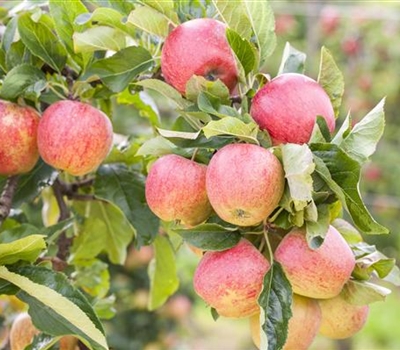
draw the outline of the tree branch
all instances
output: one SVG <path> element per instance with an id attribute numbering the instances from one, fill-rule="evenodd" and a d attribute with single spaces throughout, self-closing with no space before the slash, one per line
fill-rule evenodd
<path id="1" fill-rule="evenodd" d="M 18 180 L 18 175 L 15 175 L 8 177 L 2 193 L 0 199 L 0 226 L 3 222 L 8 216 L 10 212 L 12 204 L 12 200 L 14 195 L 17 188 Z"/>

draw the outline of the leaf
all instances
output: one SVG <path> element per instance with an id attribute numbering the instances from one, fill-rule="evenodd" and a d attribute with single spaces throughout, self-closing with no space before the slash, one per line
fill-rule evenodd
<path id="1" fill-rule="evenodd" d="M 59 73 L 64 67 L 67 60 L 67 54 L 65 49 L 56 36 L 44 23 L 33 21 L 29 12 L 19 16 L 18 23 L 18 30 L 22 40 L 32 53 L 40 58 Z"/>
<path id="2" fill-rule="evenodd" d="M 311 249 L 318 249 L 322 244 L 329 229 L 330 221 L 328 205 L 320 205 L 317 207 L 318 211 L 318 217 L 317 221 L 306 221 L 306 237 L 308 245 Z"/>
<path id="3" fill-rule="evenodd" d="M 96 350 L 101 350 L 108 349 L 107 344 L 101 324 L 85 297 L 68 283 L 65 275 L 53 271 L 45 268 L 30 266 L 22 267 L 18 268 L 13 271 L 9 271 L 6 267 L 0 265 L 0 278 L 7 281 L 21 289 L 17 296 L 23 301 L 29 304 L 29 313 L 32 318 L 34 324 L 38 329 L 54 336 L 70 334 L 75 334 L 86 345 Z"/>
<path id="4" fill-rule="evenodd" d="M 76 203 L 74 206 L 87 215 L 79 229 L 79 234 L 74 240 L 71 253 L 74 260 L 85 260 L 94 258 L 102 252 L 106 253 L 112 263 L 121 265 L 125 262 L 127 253 L 126 251 L 127 247 L 131 242 L 135 235 L 135 231 L 121 210 L 114 203 L 103 200 L 101 201 L 92 201 L 89 203 L 84 203 L 84 207 L 80 209 Z"/>
<path id="5" fill-rule="evenodd" d="M 90 53 L 96 51 L 105 51 L 109 50 L 114 51 L 119 51 L 126 47 L 126 43 L 125 34 L 120 31 L 110 27 L 106 26 L 98 26 L 87 29 L 85 32 L 74 32 L 73 37 L 74 53 Z"/>
<path id="6" fill-rule="evenodd" d="M 336 117 L 338 115 L 341 104 L 342 98 L 344 91 L 344 80 L 343 76 L 341 72 L 337 66 L 330 52 L 324 47 L 322 47 L 321 52 L 320 67 L 318 79 L 318 83 L 322 86 L 328 95 L 330 99 L 335 112 Z"/>
<path id="7" fill-rule="evenodd" d="M 347 243 L 352 244 L 358 243 L 363 241 L 363 239 L 361 235 L 356 228 L 349 223 L 343 219 L 339 218 L 336 218 L 331 224 L 335 229 L 339 231 L 340 234 L 344 237 L 347 242 Z"/>
<path id="8" fill-rule="evenodd" d="M 349 156 L 358 161 L 361 165 L 365 163 L 371 155 L 375 152 L 377 144 L 379 141 L 383 133 L 385 124 L 384 115 L 384 104 L 385 100 L 384 99 L 379 102 L 377 106 L 372 110 L 360 121 L 356 124 L 351 131 L 347 134 L 339 145 Z"/>
<path id="9" fill-rule="evenodd" d="M 134 47 L 132 46 L 121 50 L 110 57 L 98 60 L 89 66 L 85 74 L 84 78 L 88 78 L 91 76 L 98 76 L 104 83 L 104 84 L 114 92 L 119 92 L 125 89 L 136 76 L 141 73 L 152 67 L 153 63 L 153 59 L 150 53 L 145 49 L 141 47 Z"/>
<path id="10" fill-rule="evenodd" d="M 229 90 L 225 84 L 221 80 L 217 79 L 216 81 L 210 81 L 206 79 L 202 76 L 193 75 L 189 80 L 186 85 L 185 95 L 188 100 L 195 102 L 198 100 L 198 97 L 201 92 L 206 92 L 214 97 L 219 99 L 221 104 L 230 104 L 230 94 Z"/>
<path id="11" fill-rule="evenodd" d="M 389 233 L 388 229 L 384 227 L 375 221 L 364 204 L 360 195 L 358 183 L 360 176 L 360 167 L 359 163 L 351 158 L 342 150 L 334 144 L 311 144 L 310 147 L 314 155 L 314 161 L 316 165 L 316 171 L 338 198 L 351 216 L 356 227 L 366 234 L 385 234 Z"/>
<path id="12" fill-rule="evenodd" d="M 174 251 L 167 237 L 159 235 L 154 239 L 154 251 L 155 257 L 150 263 L 148 271 L 150 279 L 150 295 L 148 308 L 152 311 L 163 305 L 170 295 L 171 296 L 178 288 L 179 284 L 179 280 L 177 276 Z"/>
<path id="13" fill-rule="evenodd" d="M 341 293 L 345 300 L 351 304 L 360 306 L 369 304 L 378 301 L 384 301 L 387 295 L 391 294 L 391 290 L 373 283 L 364 281 L 359 281 L 349 280 L 345 285 Z"/>
<path id="14" fill-rule="evenodd" d="M 143 0 L 142 3 L 153 8 L 164 15 L 165 17 L 169 19 L 171 23 L 176 25 L 179 24 L 179 19 L 175 11 L 174 10 L 174 1 L 172 0 Z"/>
<path id="15" fill-rule="evenodd" d="M 0 244 L 0 265 L 6 265 L 13 264 L 20 261 L 34 262 L 38 257 L 41 252 L 46 248 L 46 244 L 44 240 L 42 235 L 30 235 L 30 236 L 13 241 L 14 242 Z"/>
<path id="16" fill-rule="evenodd" d="M 292 303 L 292 293 L 291 286 L 283 271 L 282 267 L 278 262 L 274 261 L 270 269 L 264 277 L 263 288 L 258 299 L 258 303 L 261 307 L 260 322 L 262 330 L 261 333 L 261 349 L 266 349 L 270 350 L 281 349 L 285 343 L 287 338 L 288 326 L 289 320 L 292 315 L 291 307 Z"/>
<path id="17" fill-rule="evenodd" d="M 197 101 L 198 106 L 201 111 L 214 115 L 222 119 L 228 116 L 236 118 L 241 119 L 242 117 L 238 111 L 234 108 L 223 104 L 221 104 L 221 99 L 218 97 L 204 91 L 199 93 Z"/>
<path id="18" fill-rule="evenodd" d="M 167 18 L 161 13 L 157 11 L 150 7 L 144 6 L 137 6 L 129 15 L 128 22 L 138 28 L 148 33 L 164 38 L 168 35 L 169 29 L 169 22 Z"/>
<path id="19" fill-rule="evenodd" d="M 157 130 L 161 136 L 165 137 L 166 138 L 177 138 L 189 140 L 196 140 L 198 137 L 200 133 L 200 131 L 196 132 L 189 132 L 179 131 L 167 130 L 159 128 L 157 128 Z"/>
<path id="20" fill-rule="evenodd" d="M 304 209 L 312 199 L 313 183 L 311 175 L 315 169 L 315 165 L 313 160 L 313 156 L 309 148 L 306 144 L 302 145 L 292 144 L 281 145 L 282 159 L 286 179 L 289 187 L 291 200 L 296 211 L 300 211 Z"/>
<path id="21" fill-rule="evenodd" d="M 40 231 L 37 227 L 30 224 L 25 223 L 21 224 L 18 223 L 16 226 L 12 227 L 6 228 L 1 232 L 0 237 L 0 244 L 11 243 L 17 240 L 19 240 L 30 236 L 31 235 L 40 235 L 41 233 Z"/>
<path id="22" fill-rule="evenodd" d="M 259 67 L 263 66 L 267 57 L 269 57 L 273 52 L 276 46 L 275 23 L 273 12 L 271 7 L 268 1 L 257 1 L 241 0 L 245 9 L 255 36 L 255 40 L 257 44 L 259 52 Z"/>
<path id="23" fill-rule="evenodd" d="M 214 136 L 223 135 L 231 135 L 236 137 L 241 140 L 254 144 L 258 144 L 257 136 L 258 130 L 258 125 L 254 123 L 245 124 L 244 122 L 236 118 L 232 117 L 226 117 L 216 121 L 212 121 L 202 128 L 204 134 L 208 139 Z"/>
<path id="24" fill-rule="evenodd" d="M 285 46 L 281 63 L 279 68 L 278 75 L 289 73 L 296 73 L 303 74 L 305 69 L 306 54 L 296 49 L 287 42 Z"/>
<path id="25" fill-rule="evenodd" d="M 335 144 L 339 146 L 343 141 L 345 137 L 349 134 L 352 128 L 352 119 L 350 113 L 349 113 L 346 118 L 342 124 L 342 125 L 338 131 L 333 139 L 332 139 L 331 143 Z"/>
<path id="26" fill-rule="evenodd" d="M 116 165 L 105 165 L 100 167 L 97 172 L 94 186 L 96 196 L 112 202 L 120 208 L 124 213 L 126 217 L 137 232 L 136 243 L 139 247 L 143 245 L 147 245 L 151 243 L 158 232 L 159 224 L 159 220 L 151 211 L 146 203 L 145 192 L 145 181 L 144 177 L 124 166 L 115 164 Z"/>
<path id="27" fill-rule="evenodd" d="M 238 33 L 231 29 L 227 27 L 226 33 L 227 39 L 229 44 L 234 52 L 236 56 L 243 68 L 246 75 L 254 69 L 256 65 L 257 61 L 256 56 L 257 52 L 250 42 L 246 39 L 242 38 Z"/>
<path id="28" fill-rule="evenodd" d="M 39 69 L 33 66 L 26 64 L 22 64 L 17 66 L 8 72 L 4 79 L 0 94 L 4 99 L 10 100 L 15 99 L 20 96 L 30 87 L 34 85 L 39 82 L 45 82 L 46 80 L 45 74 Z"/>
<path id="29" fill-rule="evenodd" d="M 208 251 L 222 251 L 233 247 L 240 241 L 241 236 L 236 227 L 224 227 L 220 225 L 211 223 L 207 223 L 200 225 L 196 226 L 189 229 L 174 229 L 173 231 L 179 234 L 185 241 L 194 246 L 203 250 Z"/>
<path id="30" fill-rule="evenodd" d="M 173 143 L 166 139 L 161 136 L 157 136 L 157 137 L 151 139 L 145 142 L 139 149 L 136 154 L 136 156 L 146 156 L 151 155 L 156 156 L 160 156 L 172 153 L 176 147 Z"/>

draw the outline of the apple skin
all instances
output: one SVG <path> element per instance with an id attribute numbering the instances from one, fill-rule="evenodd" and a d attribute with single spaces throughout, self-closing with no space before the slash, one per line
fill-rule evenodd
<path id="1" fill-rule="evenodd" d="M 314 80 L 304 75 L 295 73 L 286 73 L 278 76 L 263 86 L 256 94 L 253 99 L 250 113 L 253 118 L 260 128 L 267 131 L 271 137 L 274 144 L 290 143 L 301 144 L 307 143 L 310 139 L 318 115 L 324 116 L 331 133 L 335 128 L 335 117 L 333 108 L 329 97 L 322 87 Z"/>
<path id="2" fill-rule="evenodd" d="M 344 239 L 334 227 L 330 226 L 323 243 L 318 249 L 314 250 L 310 249 L 307 244 L 305 232 L 300 229 L 294 229 L 285 236 L 275 251 L 275 259 L 281 264 L 288 279 L 291 284 L 294 293 L 312 298 L 323 299 L 332 298 L 340 293 L 344 285 L 349 279 L 354 268 L 355 264 L 355 258 L 350 248 Z"/>
<path id="3" fill-rule="evenodd" d="M 0 175 L 7 176 L 29 172 L 35 165 L 39 159 L 39 155 L 37 145 L 37 131 L 40 119 L 39 114 L 33 108 L 26 106 L 20 106 L 14 103 L 0 100 Z"/>
<path id="4" fill-rule="evenodd" d="M 278 205 L 284 190 L 284 175 L 282 167 L 278 159 L 268 150 L 257 145 L 245 144 L 230 144 L 220 149 L 213 157 L 208 165 L 206 181 L 206 187 L 210 202 L 217 214 L 224 220 L 235 225 L 248 226 L 257 224 L 269 216 Z"/>
<path id="5" fill-rule="evenodd" d="M 321 321 L 321 311 L 317 300 L 308 298 L 293 294 L 292 312 L 292 316 L 288 324 L 288 333 L 286 342 L 282 349 L 285 350 L 305 350 L 309 348 L 316 336 L 320 327 Z M 250 328 L 253 341 L 256 346 L 260 349 L 260 334 L 261 330 L 260 325 L 260 314 L 256 314 L 250 317 Z"/>
<path id="6" fill-rule="evenodd" d="M 56 102 L 46 109 L 39 124 L 38 133 L 38 141 L 39 153 L 45 162 L 57 169 L 63 170 L 72 175 L 79 176 L 87 174 L 95 170 L 107 156 L 111 148 L 112 144 L 113 134 L 112 125 L 108 117 L 102 112 L 91 105 L 75 101 L 64 100 Z"/>
<path id="7" fill-rule="evenodd" d="M 152 212 L 164 221 L 180 220 L 184 224 L 190 226 L 196 225 L 206 220 L 211 213 L 212 209 L 207 196 L 205 183 L 207 166 L 187 159 L 177 155 L 171 154 L 159 158 L 152 166 L 147 177 L 145 189 L 146 200 Z"/>
<path id="8" fill-rule="evenodd" d="M 322 319 L 319 333 L 324 336 L 333 339 L 344 339 L 352 336 L 363 328 L 368 316 L 369 310 L 369 305 L 352 305 L 345 300 L 342 294 L 339 295 L 330 299 L 319 300 L 319 304 L 322 312 Z"/>
<path id="9" fill-rule="evenodd" d="M 17 315 L 17 316 L 13 322 L 11 327 L 9 336 L 10 340 L 10 350 L 24 350 L 26 346 L 28 346 L 33 340 L 34 336 L 39 334 L 39 330 L 34 327 L 31 318 L 28 313 L 24 312 Z"/>
<path id="10" fill-rule="evenodd" d="M 204 254 L 197 267 L 194 276 L 193 282 L 195 291 L 207 304 L 216 309 L 220 316 L 235 318 L 248 317 L 258 312 L 259 308 L 257 300 L 262 288 L 264 276 L 270 268 L 270 264 L 260 252 L 246 239 L 241 239 L 237 245 L 225 251 L 209 251 Z"/>
<path id="11" fill-rule="evenodd" d="M 201 18 L 188 21 L 176 27 L 167 37 L 164 44 L 161 55 L 161 67 L 163 75 L 168 83 L 177 89 L 181 94 L 185 94 L 186 84 L 193 75 L 202 76 L 209 80 L 213 81 L 219 79 L 228 87 L 231 93 L 236 86 L 238 79 L 238 71 L 235 58 L 226 38 L 226 27 L 223 23 L 213 19 L 205 18 Z"/>

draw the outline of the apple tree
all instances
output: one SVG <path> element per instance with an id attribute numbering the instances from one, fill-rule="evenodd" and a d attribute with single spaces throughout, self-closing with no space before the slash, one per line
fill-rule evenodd
<path id="1" fill-rule="evenodd" d="M 287 43 L 278 72 L 269 71 L 268 60 L 276 46 L 273 11 L 267 1 L 76 1 L 46 1 L 7 2 L 1 10 L 2 24 L 0 55 L 1 84 L 0 99 L 0 293 L 26 302 L 34 331 L 21 348 L 40 349 L 61 348 L 71 334 L 80 348 L 109 349 L 108 336 L 102 321 L 113 317 L 115 299 L 110 291 L 111 267 L 125 264 L 129 247 L 153 246 L 155 254 L 147 270 L 151 281 L 148 308 L 153 311 L 163 305 L 180 286 L 174 257 L 185 244 L 202 256 L 193 278 L 195 292 L 209 305 L 212 317 L 249 317 L 254 341 L 260 349 L 279 349 L 301 344 L 306 349 L 318 332 L 330 338 L 347 338 L 363 327 L 370 303 L 384 300 L 390 290 L 378 284 L 382 280 L 399 285 L 399 272 L 395 262 L 364 241 L 362 236 L 388 234 L 388 230 L 372 218 L 359 193 L 360 171 L 374 152 L 384 129 L 384 99 L 354 126 L 350 115 L 338 116 L 345 81 L 329 50 L 322 46 L 318 78 L 306 77 L 306 55 Z M 133 130 L 119 126 L 132 122 L 129 113 L 137 115 Z M 298 332 L 304 326 L 309 332 Z M 313 317 L 301 316 L 306 311 Z"/>

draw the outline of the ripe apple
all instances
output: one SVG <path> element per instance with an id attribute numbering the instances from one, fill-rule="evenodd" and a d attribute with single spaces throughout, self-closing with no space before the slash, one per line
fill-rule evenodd
<path id="1" fill-rule="evenodd" d="M 40 116 L 34 109 L 27 106 L 20 106 L 14 103 L 0 100 L 0 175 L 7 176 L 29 172 L 35 165 L 39 158 L 37 143 L 37 129 L 39 124 Z"/>
<path id="2" fill-rule="evenodd" d="M 207 166 L 193 161 L 177 155 L 170 154 L 160 158 L 152 165 L 147 178 L 145 189 L 146 200 L 151 210 L 160 218 L 166 221 L 179 220 L 184 224 L 189 226 L 198 224 L 206 220 L 211 213 L 212 209 L 207 196 L 205 183 Z"/>
<path id="3" fill-rule="evenodd" d="M 293 294 L 292 315 L 288 325 L 288 333 L 286 342 L 282 350 L 305 350 L 309 348 L 317 334 L 321 323 L 321 311 L 317 300 L 308 298 Z M 250 326 L 252 338 L 255 345 L 260 349 L 260 332 L 262 331 L 260 327 L 260 314 L 256 314 L 250 317 Z"/>
<path id="4" fill-rule="evenodd" d="M 367 319 L 369 311 L 369 305 L 352 305 L 345 300 L 342 294 L 340 294 L 334 298 L 321 300 L 319 302 L 322 314 L 322 319 L 319 331 L 320 334 L 329 338 L 336 339 L 344 339 L 350 337 L 362 329 Z"/>
<path id="5" fill-rule="evenodd" d="M 262 288 L 263 280 L 264 276 L 270 267 L 269 263 L 261 253 L 246 239 L 241 239 L 237 245 L 225 251 L 209 251 L 204 254 L 197 267 L 194 276 L 194 288 L 196 292 L 207 304 L 216 309 L 220 316 L 236 318 L 252 316 L 259 310 L 257 300 Z"/>
<path id="6" fill-rule="evenodd" d="M 322 87 L 314 80 L 304 75 L 295 73 L 286 73 L 278 76 L 263 86 L 256 94 L 253 99 L 250 114 L 263 130 L 267 131 L 275 144 L 289 143 L 302 144 L 307 143 L 310 139 L 318 115 L 324 117 L 331 132 L 335 130 L 335 117 L 333 108 L 329 97 Z"/>
<path id="7" fill-rule="evenodd" d="M 109 153 L 112 144 L 113 134 L 112 126 L 110 120 L 104 113 L 90 105 L 76 101 L 65 100 L 56 102 L 46 109 L 39 124 L 38 133 L 38 141 L 39 153 L 45 162 L 57 169 L 63 170 L 74 176 L 84 175 L 96 169 Z"/>
<path id="8" fill-rule="evenodd" d="M 324 34 L 331 35 L 337 30 L 340 24 L 340 13 L 337 7 L 328 5 L 323 8 L 320 15 L 320 20 L 321 28 Z"/>
<path id="9" fill-rule="evenodd" d="M 213 157 L 208 165 L 206 181 L 207 192 L 212 207 L 223 220 L 236 225 L 249 226 L 257 224 L 269 216 L 279 203 L 284 189 L 284 175 L 282 167 L 278 159 L 268 150 L 257 145 L 245 144 L 230 144 L 220 149 Z"/>
<path id="10" fill-rule="evenodd" d="M 39 334 L 39 330 L 34 327 L 31 318 L 28 313 L 24 312 L 19 314 L 18 314 L 12 324 L 9 335 L 10 339 L 10 346 L 11 350 L 24 350 L 26 346 L 32 343 L 34 336 Z"/>
<path id="11" fill-rule="evenodd" d="M 187 81 L 194 75 L 202 76 L 208 80 L 213 81 L 219 79 L 228 87 L 231 93 L 237 84 L 238 74 L 235 57 L 227 41 L 225 32 L 227 28 L 223 23 L 213 19 L 205 18 L 200 18 L 187 21 L 175 28 L 167 37 L 164 44 L 161 55 L 161 66 L 162 72 L 167 82 L 173 86 L 184 95 Z"/>
<path id="12" fill-rule="evenodd" d="M 318 249 L 312 250 L 307 244 L 305 232 L 301 229 L 296 228 L 289 232 L 283 239 L 275 251 L 275 259 L 282 264 L 285 273 L 291 284 L 294 293 L 313 298 L 324 299 L 331 298 L 339 294 L 343 287 L 350 277 L 355 265 L 355 258 L 350 248 L 344 239 L 334 227 L 330 226 L 323 243 Z"/>

